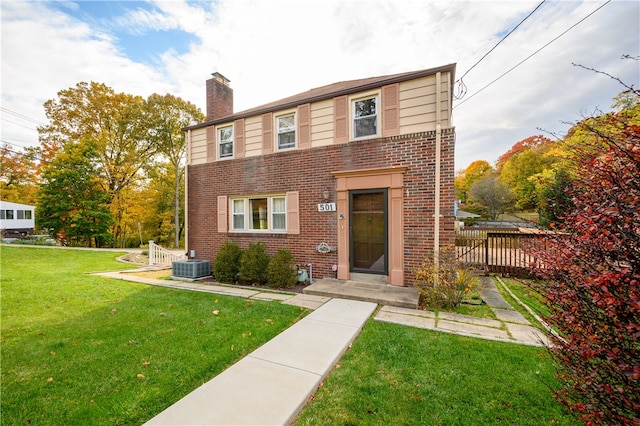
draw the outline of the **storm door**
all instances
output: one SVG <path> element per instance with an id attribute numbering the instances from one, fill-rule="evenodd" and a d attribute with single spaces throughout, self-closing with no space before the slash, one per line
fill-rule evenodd
<path id="1" fill-rule="evenodd" d="M 377 189 L 375 190 L 359 190 L 350 192 L 350 263 L 352 272 L 382 274 L 387 274 L 388 269 L 387 264 L 387 244 L 388 238 L 387 233 L 387 189 Z"/>

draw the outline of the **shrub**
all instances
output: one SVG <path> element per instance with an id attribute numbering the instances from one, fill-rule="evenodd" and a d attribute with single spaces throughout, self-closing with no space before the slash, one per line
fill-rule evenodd
<path id="1" fill-rule="evenodd" d="M 265 284 L 267 281 L 267 270 L 269 263 L 269 258 L 266 252 L 265 243 L 256 242 L 250 244 L 248 248 L 244 250 L 240 258 L 239 274 L 239 278 L 241 282 L 249 284 Z"/>
<path id="2" fill-rule="evenodd" d="M 422 266 L 414 271 L 416 275 L 414 285 L 418 290 L 420 298 L 420 304 L 422 308 L 428 307 L 435 308 L 451 308 L 460 304 L 465 296 L 474 290 L 479 280 L 475 271 L 465 264 L 456 260 L 455 246 L 441 248 L 439 252 L 437 265 L 432 252 L 424 260 Z"/>
<path id="3" fill-rule="evenodd" d="M 218 282 L 229 283 L 236 283 L 239 271 L 240 261 L 242 251 L 238 245 L 231 241 L 227 240 L 221 247 L 214 260 L 213 270 L 215 278 Z"/>
<path id="4" fill-rule="evenodd" d="M 286 249 L 278 249 L 269 262 L 267 270 L 268 286 L 274 288 L 286 288 L 295 286 L 297 282 L 297 269 L 294 258 L 290 251 Z"/>
<path id="5" fill-rule="evenodd" d="M 570 408 L 587 424 L 639 424 L 640 398 L 640 242 L 640 128 L 620 112 L 586 120 L 576 127 L 575 134 L 585 135 L 583 141 L 574 147 L 571 159 L 576 173 L 568 189 L 573 207 L 566 213 L 561 229 L 564 233 L 545 236 L 546 247 L 532 250 L 539 262 L 535 271 L 551 281 L 542 290 L 551 313 L 546 321 L 560 332 L 560 336 L 554 336 L 549 351 L 560 366 L 559 378 L 564 384 L 556 393 L 557 399 Z M 639 117 L 640 99 L 634 116 Z"/>

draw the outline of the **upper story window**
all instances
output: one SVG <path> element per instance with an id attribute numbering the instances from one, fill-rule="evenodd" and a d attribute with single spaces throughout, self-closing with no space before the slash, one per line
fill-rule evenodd
<path id="1" fill-rule="evenodd" d="M 233 199 L 231 203 L 232 223 L 232 230 L 237 231 L 254 231 L 258 230 L 267 231 L 286 231 L 286 198 L 281 194 L 276 196 L 261 197 L 239 198 Z"/>
<path id="2" fill-rule="evenodd" d="M 233 126 L 218 128 L 219 158 L 229 158 L 233 157 Z"/>
<path id="3" fill-rule="evenodd" d="M 378 119 L 377 109 L 378 99 L 377 95 L 352 101 L 353 103 L 353 137 L 358 138 L 368 136 L 373 136 L 377 135 Z"/>
<path id="4" fill-rule="evenodd" d="M 277 117 L 277 128 L 278 148 L 279 150 L 291 148 L 295 148 L 295 116 L 293 113 L 286 115 Z"/>

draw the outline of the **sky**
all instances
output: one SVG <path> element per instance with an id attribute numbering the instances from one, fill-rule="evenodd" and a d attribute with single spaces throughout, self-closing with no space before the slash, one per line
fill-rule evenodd
<path id="1" fill-rule="evenodd" d="M 101 82 L 119 92 L 143 96 L 172 93 L 206 111 L 205 82 L 216 71 L 228 78 L 234 91 L 234 110 L 238 112 L 331 83 L 457 64 L 455 92 L 465 96 L 455 100 L 452 119 L 456 129 L 456 170 L 464 169 L 474 160 L 486 160 L 492 164 L 515 143 L 530 136 L 562 137 L 573 123 L 601 111 L 609 111 L 614 97 L 625 88 L 615 79 L 576 65 L 607 73 L 638 89 L 640 85 L 640 4 L 637 0 L 543 1 L 308 0 L 128 1 L 0 1 L 1 70 L 0 141 L 17 151 L 39 144 L 36 127 L 47 123 L 43 102 L 57 98 L 57 92 L 90 81 Z"/>

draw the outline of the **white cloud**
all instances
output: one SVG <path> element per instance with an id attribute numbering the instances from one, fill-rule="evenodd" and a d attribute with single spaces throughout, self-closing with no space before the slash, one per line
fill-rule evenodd
<path id="1" fill-rule="evenodd" d="M 98 33 L 89 25 L 48 7 L 46 3 L 2 1 L 2 106 L 43 121 L 42 102 L 55 96 L 57 91 L 88 80 L 101 81 L 119 91 L 145 96 L 154 93 L 173 93 L 205 109 L 205 82 L 215 70 L 229 78 L 234 91 L 236 112 L 307 90 L 339 81 L 433 67 L 456 62 L 458 78 L 534 8 L 540 1 L 477 1 L 427 2 L 415 0 L 363 1 L 221 0 L 217 2 L 154 1 L 154 10 L 131 9 L 119 24 L 138 25 L 143 30 L 181 29 L 197 39 L 183 55 L 169 48 L 157 64 L 147 65 L 133 62 L 117 49 L 116 34 Z M 622 87 L 609 78 L 571 65 L 571 61 L 602 70 L 638 86 L 638 62 L 619 59 L 622 54 L 639 55 L 638 2 L 614 1 L 472 99 L 471 95 L 547 43 L 604 2 L 548 2 L 465 77 L 468 92 L 463 104 L 457 101 L 453 116 L 457 131 L 456 168 L 463 168 L 476 158 L 493 161 L 519 140 L 540 132 L 536 127 L 562 133 L 569 127 L 561 121 L 579 120 L 581 111 L 592 111 L 597 105 L 605 110 Z M 34 132 L 2 121 L 2 139 L 35 141 Z"/>

